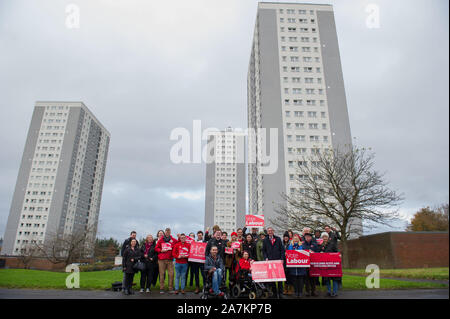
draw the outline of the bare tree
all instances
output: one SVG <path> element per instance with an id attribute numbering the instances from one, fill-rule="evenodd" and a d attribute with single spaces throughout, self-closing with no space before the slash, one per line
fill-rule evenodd
<path id="1" fill-rule="evenodd" d="M 353 146 L 340 149 L 316 149 L 312 156 L 299 158 L 297 174 L 294 179 L 298 188 L 288 194 L 280 194 L 285 202 L 276 208 L 276 217 L 270 220 L 277 228 L 301 230 L 304 226 L 314 229 L 322 229 L 328 224 L 334 225 L 341 234 L 343 265 L 348 266 L 347 241 L 351 235 L 357 236 L 362 234 L 362 221 L 373 223 L 388 225 L 398 216 L 395 207 L 402 202 L 403 196 L 388 188 L 384 176 L 374 169 L 374 154 L 364 149 L 359 149 Z"/>
<path id="2" fill-rule="evenodd" d="M 81 230 L 75 231 L 70 234 L 53 234 L 48 236 L 42 244 L 36 244 L 40 252 L 46 259 L 55 264 L 62 263 L 66 266 L 72 263 L 92 256 L 94 249 L 94 243 L 92 240 L 92 227 L 87 227 Z"/>
<path id="3" fill-rule="evenodd" d="M 31 239 L 31 243 L 24 244 L 21 248 L 21 253 L 18 257 L 18 258 L 22 263 L 24 267 L 24 269 L 29 269 L 30 266 L 32 261 L 36 258 L 41 256 L 40 249 L 36 246 L 35 242 L 37 241 Z"/>

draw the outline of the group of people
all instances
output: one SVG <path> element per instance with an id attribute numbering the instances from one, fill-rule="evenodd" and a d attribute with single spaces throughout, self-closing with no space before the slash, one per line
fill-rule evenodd
<path id="1" fill-rule="evenodd" d="M 152 285 L 155 286 L 159 278 L 160 293 L 165 294 L 165 286 L 166 272 L 168 279 L 168 291 L 174 294 L 184 294 L 189 272 L 191 288 L 195 282 L 195 293 L 200 293 L 200 275 L 205 280 L 210 279 L 212 284 L 211 293 L 222 297 L 224 292 L 220 290 L 221 283 L 228 278 L 230 283 L 234 280 L 237 269 L 245 269 L 251 273 L 251 265 L 252 261 L 277 260 L 283 260 L 286 268 L 285 250 L 309 250 L 313 252 L 338 252 L 338 242 L 340 236 L 336 229 L 326 226 L 323 232 L 316 230 L 313 234 L 311 228 L 304 228 L 300 235 L 290 230 L 286 231 L 281 238 L 274 234 L 274 229 L 270 227 L 258 233 L 258 228 L 253 228 L 248 233 L 246 227 L 239 228 L 229 236 L 216 225 L 212 229 L 208 228 L 205 232 L 189 233 L 190 241 L 202 242 L 206 243 L 205 263 L 188 261 L 189 253 L 191 244 L 187 240 L 186 234 L 177 234 L 175 239 L 171 234 L 171 229 L 159 230 L 155 238 L 151 235 L 147 235 L 145 242 L 139 245 L 135 231 L 131 232 L 130 237 L 125 240 L 121 249 L 123 272 L 123 293 L 132 294 L 132 285 L 135 273 L 140 271 L 140 292 L 150 293 Z M 317 277 L 309 277 L 309 268 L 294 267 L 285 269 L 286 282 L 270 283 L 275 297 L 282 298 L 284 294 L 293 294 L 297 297 L 303 296 L 303 291 L 306 287 L 306 296 L 317 296 L 316 287 L 320 282 Z M 326 277 L 321 282 L 327 286 L 328 296 L 337 296 L 338 289 L 341 283 L 340 278 Z"/>

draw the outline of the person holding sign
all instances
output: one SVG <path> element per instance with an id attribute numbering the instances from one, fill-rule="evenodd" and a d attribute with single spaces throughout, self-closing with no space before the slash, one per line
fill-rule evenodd
<path id="1" fill-rule="evenodd" d="M 302 297 L 306 274 L 307 274 L 307 268 L 305 267 L 290 267 L 286 269 L 288 269 L 288 273 L 291 278 L 291 281 L 294 287 L 294 292 L 296 297 L 298 298 Z M 303 249 L 301 244 L 300 237 L 297 233 L 293 235 L 292 243 L 289 245 L 288 250 L 301 250 Z"/>
<path id="2" fill-rule="evenodd" d="M 280 237 L 274 235 L 274 231 L 272 227 L 267 228 L 268 236 L 264 239 L 263 246 L 263 255 L 265 260 L 285 260 L 285 252 L 284 247 L 282 241 Z M 274 296 L 278 296 L 278 298 L 283 298 L 283 284 L 280 280 L 279 282 L 272 282 L 272 289 Z"/>
<path id="3" fill-rule="evenodd" d="M 173 247 L 172 251 L 172 255 L 175 259 L 175 294 L 179 294 L 178 293 L 179 288 L 181 288 L 181 293 L 185 295 L 186 275 L 188 267 L 188 261 L 190 246 L 190 244 L 186 242 L 186 236 L 183 232 L 180 236 L 180 241 L 176 243 Z"/>
<path id="4" fill-rule="evenodd" d="M 175 238 L 171 236 L 171 232 L 170 228 L 166 228 L 164 235 L 158 241 L 156 245 L 155 250 L 158 254 L 158 260 L 160 280 L 160 294 L 164 294 L 164 280 L 166 269 L 167 271 L 169 280 L 168 285 L 169 291 L 173 290 L 174 269 L 172 251 L 172 247 L 178 242 Z"/>
<path id="5" fill-rule="evenodd" d="M 190 281 L 189 286 L 192 287 L 193 285 L 193 281 L 194 277 L 193 272 L 193 267 L 192 262 L 188 261 L 188 266 L 185 277 L 186 277 L 186 283 L 187 285 L 188 275 L 190 271 Z M 195 233 L 191 232 L 187 238 L 186 236 L 186 242 L 190 244 L 195 241 Z"/>
<path id="6" fill-rule="evenodd" d="M 240 256 L 240 244 L 238 240 L 237 239 L 237 233 L 232 231 L 231 236 L 231 240 L 226 243 L 225 254 L 225 270 L 226 268 L 225 279 L 227 275 L 228 272 L 228 277 L 230 280 L 230 287 L 233 280 L 234 276 L 234 270 L 236 265 L 239 260 Z M 238 244 L 238 248 L 236 248 L 237 246 Z"/>
<path id="7" fill-rule="evenodd" d="M 320 252 L 317 242 L 313 239 L 313 235 L 309 232 L 305 232 L 303 238 L 304 236 L 304 240 L 302 244 L 304 250 L 309 250 L 312 252 Z M 317 296 L 316 291 L 315 293 L 316 287 L 316 278 L 314 277 L 309 276 L 309 270 L 307 271 L 306 282 L 306 292 L 307 290 L 306 296 Z"/>
<path id="8" fill-rule="evenodd" d="M 323 232 L 321 236 L 323 240 L 322 244 L 319 247 L 320 252 L 325 253 L 333 253 L 338 252 L 338 250 L 337 246 L 334 241 L 330 240 L 329 235 L 329 233 L 325 232 Z M 326 285 L 328 290 L 327 295 L 333 297 L 337 296 L 338 289 L 340 284 L 341 284 L 341 277 L 322 277 Z M 331 291 L 331 280 L 333 287 Z"/>

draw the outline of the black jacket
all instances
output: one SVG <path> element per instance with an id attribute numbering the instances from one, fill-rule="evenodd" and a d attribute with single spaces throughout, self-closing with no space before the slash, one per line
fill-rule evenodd
<path id="1" fill-rule="evenodd" d="M 129 247 L 132 239 L 131 237 L 129 238 L 127 238 L 124 242 L 121 248 L 121 256 L 123 256 L 125 249 Z M 136 240 L 136 247 L 139 248 L 139 243 L 137 239 Z"/>
<path id="2" fill-rule="evenodd" d="M 247 227 L 244 227 L 243 230 L 243 237 L 245 241 L 245 239 L 247 234 L 251 234 L 253 238 L 254 241 L 256 242 L 259 238 L 259 237 L 258 233 L 252 234 L 254 233 L 247 233 L 246 230 L 247 232 Z"/>
<path id="3" fill-rule="evenodd" d="M 133 273 L 137 272 L 133 269 L 133 265 L 140 259 L 141 253 L 139 249 L 136 246 L 134 250 L 129 247 L 127 248 L 126 248 L 122 257 L 122 264 L 125 273 Z M 133 261 L 130 260 L 133 259 Z"/>
<path id="4" fill-rule="evenodd" d="M 319 245 L 319 250 L 320 252 L 329 253 L 334 252 L 338 252 L 338 249 L 336 244 L 332 241 L 328 241 L 327 244 L 325 244 Z"/>
<path id="5" fill-rule="evenodd" d="M 338 232 L 331 231 L 328 233 L 329 237 L 329 241 L 333 242 L 337 247 L 338 242 L 341 238 Z"/>
<path id="6" fill-rule="evenodd" d="M 218 241 L 214 236 L 213 238 L 209 240 L 206 247 L 205 256 L 209 256 L 210 254 L 210 250 L 212 246 L 217 246 L 218 248 L 218 254 L 221 258 L 222 260 L 226 260 L 224 259 L 225 249 L 226 245 L 223 240 L 219 239 Z"/>
<path id="7" fill-rule="evenodd" d="M 158 257 L 158 255 L 156 251 L 155 252 L 156 242 L 154 239 L 153 243 L 148 252 L 148 257 L 146 258 L 144 257 L 145 253 L 146 246 L 145 243 L 142 244 L 140 248 L 141 260 L 147 264 L 152 263 L 157 263 Z"/>
<path id="8" fill-rule="evenodd" d="M 284 246 L 280 237 L 274 235 L 275 241 L 273 245 L 272 244 L 270 240 L 269 236 L 266 236 L 263 243 L 263 248 L 262 248 L 264 259 L 273 260 L 284 260 L 285 256 L 285 251 Z"/>
<path id="9" fill-rule="evenodd" d="M 249 258 L 253 260 L 257 260 L 256 248 L 256 244 L 254 241 L 250 243 L 246 242 L 248 241 L 243 241 L 242 246 L 241 244 L 242 250 L 242 254 L 244 251 L 248 251 L 249 253 Z"/>
<path id="10" fill-rule="evenodd" d="M 302 244 L 302 248 L 305 250 L 310 250 L 314 252 L 318 252 L 320 251 L 318 243 L 313 239 L 308 243 L 305 239 Z"/>

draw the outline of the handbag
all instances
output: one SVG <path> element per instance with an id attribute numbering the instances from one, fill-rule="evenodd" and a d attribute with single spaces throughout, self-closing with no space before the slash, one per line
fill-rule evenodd
<path id="1" fill-rule="evenodd" d="M 137 272 L 138 271 L 143 271 L 147 268 L 146 267 L 145 263 L 140 260 L 139 260 L 133 265 L 133 269 Z"/>

